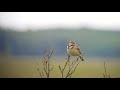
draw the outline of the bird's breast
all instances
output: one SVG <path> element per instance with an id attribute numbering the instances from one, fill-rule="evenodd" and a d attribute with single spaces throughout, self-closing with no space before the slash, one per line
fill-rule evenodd
<path id="1" fill-rule="evenodd" d="M 67 49 L 67 53 L 72 56 L 79 56 L 80 54 L 78 50 L 74 48 L 70 49 Z"/>

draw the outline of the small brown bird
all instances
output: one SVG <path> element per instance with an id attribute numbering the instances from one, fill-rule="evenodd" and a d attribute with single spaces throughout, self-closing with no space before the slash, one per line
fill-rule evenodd
<path id="1" fill-rule="evenodd" d="M 73 41 L 69 41 L 69 44 L 67 46 L 68 60 L 70 57 L 71 56 L 77 56 L 83 61 L 84 61 L 83 57 L 80 55 L 82 54 L 78 45 Z"/>

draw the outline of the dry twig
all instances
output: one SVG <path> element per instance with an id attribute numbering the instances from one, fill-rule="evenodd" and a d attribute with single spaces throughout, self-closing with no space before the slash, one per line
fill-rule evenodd
<path id="1" fill-rule="evenodd" d="M 64 73 L 67 66 L 68 66 L 68 70 L 66 75 L 65 78 L 66 78 L 70 77 L 70 79 L 72 75 L 76 70 L 76 69 L 80 62 L 80 59 L 79 61 L 77 57 L 77 60 L 75 60 L 70 63 L 70 62 L 69 58 L 68 58 L 63 67 L 63 69 L 60 65 L 58 66 L 62 76 L 63 79 L 64 77 Z"/>
<path id="2" fill-rule="evenodd" d="M 42 63 L 42 70 L 41 72 L 37 66 L 37 69 L 41 78 L 45 78 L 45 75 L 48 79 L 50 77 L 50 73 L 53 69 L 54 66 L 52 64 L 52 68 L 51 65 L 50 60 L 54 51 L 54 49 L 52 49 L 49 55 L 46 49 L 45 48 L 46 56 L 43 58 Z"/>
<path id="3" fill-rule="evenodd" d="M 104 61 L 104 70 L 103 77 L 106 78 L 110 78 L 110 74 L 107 74 L 106 63 Z"/>

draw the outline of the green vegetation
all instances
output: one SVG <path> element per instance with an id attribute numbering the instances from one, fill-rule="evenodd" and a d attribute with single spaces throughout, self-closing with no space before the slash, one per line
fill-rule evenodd
<path id="1" fill-rule="evenodd" d="M 41 64 L 42 58 L 36 57 L 13 57 L 10 56 L 6 57 L 1 57 L 0 60 L 0 75 L 1 79 L 3 77 L 13 78 L 11 77 L 16 78 L 40 78 L 39 72 L 38 72 L 36 64 L 37 63 Z M 115 78 L 120 77 L 120 61 L 115 58 L 111 59 L 107 60 L 109 59 L 99 58 L 85 58 L 86 61 L 84 62 L 80 62 L 80 63 L 77 68 L 77 70 L 73 73 L 72 78 L 103 78 L 104 68 L 104 62 L 102 61 L 106 61 L 106 63 L 107 73 L 111 75 L 110 76 L 111 78 Z M 63 58 L 58 58 L 56 57 L 51 59 L 51 63 L 55 66 L 54 67 L 50 74 L 50 78 L 61 78 L 61 74 L 58 67 L 60 65 L 64 65 L 65 61 L 65 57 Z M 75 59 L 74 57 L 70 60 L 74 60 Z"/>
<path id="2" fill-rule="evenodd" d="M 3 30 L 0 31 L 0 42 L 1 46 L 0 48 L 4 48 L 0 50 L 4 53 L 14 55 L 27 55 L 32 56 L 37 55 L 39 56 L 43 54 L 45 48 L 49 49 L 54 47 L 55 51 L 55 56 L 63 55 L 66 56 L 66 47 L 69 40 L 74 40 L 79 44 L 81 49 L 85 56 L 89 56 L 106 57 L 120 57 L 120 32 L 118 31 L 102 31 L 96 30 L 89 28 L 83 28 L 73 29 L 68 30 L 63 28 L 56 28 L 58 29 L 47 30 L 29 31 L 22 32 Z"/>
<path id="3" fill-rule="evenodd" d="M 69 77 L 76 78 L 98 78 L 109 77 L 108 74 L 109 74 L 111 78 L 115 78 L 120 77 L 120 32 L 116 31 L 99 31 L 88 28 L 84 28 L 72 30 L 62 29 L 58 29 L 39 31 L 40 30 L 36 31 L 19 32 L 15 31 L 3 30 L 0 27 L 0 77 L 14 77 L 19 78 L 17 77 L 24 78 L 41 78 L 40 74 L 45 70 L 44 75 L 45 76 L 52 78 L 61 78 L 61 71 L 64 67 L 66 60 L 67 53 L 66 52 L 66 47 L 69 41 L 70 40 L 74 40 L 76 41 L 79 46 L 80 44 L 81 51 L 85 60 L 84 62 L 81 61 L 77 67 L 76 71 Z M 50 48 L 54 48 L 54 57 L 50 58 L 48 54 L 47 58 L 47 63 L 42 63 L 44 57 L 43 57 L 45 53 L 44 51 L 45 47 L 48 51 Z M 69 68 L 65 68 L 64 75 L 69 71 Z M 71 62 L 77 59 L 73 57 L 72 56 Z M 41 68 L 42 64 L 44 68 L 45 67 L 51 67 L 45 69 Z M 54 65 L 54 68 L 48 64 L 50 64 Z M 38 64 L 40 65 L 35 65 Z M 47 69 L 47 74 L 46 72 Z"/>

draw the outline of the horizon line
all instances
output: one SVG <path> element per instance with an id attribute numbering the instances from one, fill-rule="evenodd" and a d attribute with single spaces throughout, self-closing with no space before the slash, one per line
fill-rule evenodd
<path id="1" fill-rule="evenodd" d="M 57 26 L 59 27 L 55 27 L 41 28 L 23 28 L 25 29 L 16 28 L 6 27 L 0 26 L 0 30 L 2 29 L 5 30 L 9 31 L 7 30 L 11 31 L 24 32 L 33 31 L 31 32 L 40 31 L 50 31 L 57 30 L 55 31 L 60 30 L 64 30 L 75 31 L 73 30 L 77 31 L 79 29 L 80 30 L 84 30 L 97 31 L 120 31 L 120 28 L 99 28 L 88 26 L 72 27 L 61 27 Z"/>

